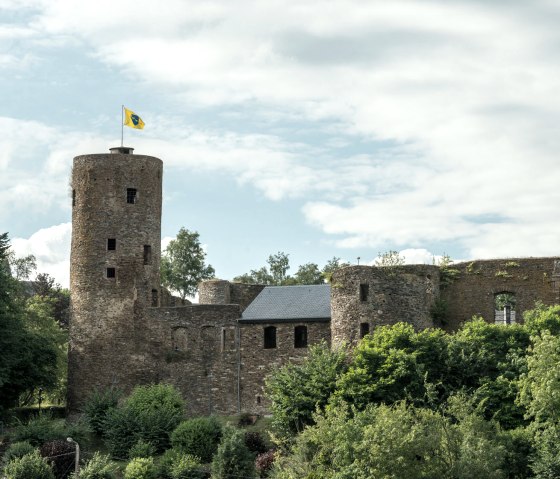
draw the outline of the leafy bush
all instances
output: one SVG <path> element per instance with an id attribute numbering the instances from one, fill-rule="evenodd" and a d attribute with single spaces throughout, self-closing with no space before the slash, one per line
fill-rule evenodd
<path id="1" fill-rule="evenodd" d="M 170 385 L 157 384 L 136 387 L 121 407 L 108 410 L 103 426 L 105 439 L 112 454 L 116 457 L 125 458 L 132 446 L 140 439 L 152 443 L 158 453 L 169 447 L 170 442 L 169 437 L 171 433 L 177 426 L 183 417 L 184 411 L 184 403 L 179 392 Z"/>
<path id="2" fill-rule="evenodd" d="M 123 459 L 127 457 L 130 450 L 140 437 L 140 427 L 138 423 L 138 419 L 133 412 L 126 408 L 115 408 L 108 411 L 105 421 L 104 432 L 104 440 L 112 456 L 116 458 Z"/>
<path id="3" fill-rule="evenodd" d="M 90 395 L 85 404 L 84 411 L 88 424 L 95 433 L 99 435 L 103 432 L 104 423 L 109 410 L 116 407 L 123 392 L 113 387 L 111 387 L 104 390 L 97 389 Z"/>
<path id="4" fill-rule="evenodd" d="M 221 437 L 222 429 L 220 424 L 215 417 L 202 417 L 183 421 L 173 432 L 171 436 L 171 442 L 174 448 L 188 454 L 199 457 L 203 463 L 210 462 L 217 449 Z"/>
<path id="5" fill-rule="evenodd" d="M 51 468 L 43 458 L 39 455 L 38 450 L 34 452 L 21 457 L 12 459 L 4 468 L 3 473 L 6 479 L 56 479 Z"/>
<path id="6" fill-rule="evenodd" d="M 139 439 L 131 448 L 128 453 L 128 457 L 131 459 L 138 457 L 152 457 L 155 453 L 155 449 L 152 443 L 144 441 L 143 439 Z"/>
<path id="7" fill-rule="evenodd" d="M 254 457 L 245 444 L 242 431 L 229 427 L 225 427 L 222 440 L 212 462 L 212 479 L 237 479 L 241 477 L 249 479 L 256 477 L 254 461 Z"/>
<path id="8" fill-rule="evenodd" d="M 102 455 L 98 452 L 95 452 L 91 460 L 87 462 L 85 466 L 80 470 L 79 479 L 115 479 L 116 475 L 115 474 L 116 465 L 111 461 L 109 455 Z M 74 473 L 71 475 L 72 479 L 77 479 Z"/>
<path id="9" fill-rule="evenodd" d="M 10 444 L 10 445 L 5 452 L 2 458 L 2 465 L 5 465 L 13 459 L 15 458 L 19 458 L 27 454 L 33 453 L 37 449 L 27 441 L 21 441 Z"/>
<path id="10" fill-rule="evenodd" d="M 244 436 L 245 444 L 250 451 L 257 454 L 264 453 L 268 448 L 266 444 L 264 439 L 260 433 L 255 431 L 247 431 Z"/>
<path id="11" fill-rule="evenodd" d="M 53 419 L 50 414 L 41 414 L 30 419 L 25 423 L 19 422 L 16 426 L 12 435 L 13 441 L 27 441 L 36 446 L 40 446 L 46 442 L 58 439 L 63 440 L 70 436 L 80 443 L 84 441 L 88 434 L 89 430 L 86 424 L 82 421 L 78 421 L 74 423 L 68 423 L 63 419 Z"/>
<path id="12" fill-rule="evenodd" d="M 176 462 L 184 453 L 175 449 L 168 449 L 160 458 L 158 465 L 158 478 L 165 479 L 172 479 L 171 474 L 171 468 L 174 462 Z"/>
<path id="13" fill-rule="evenodd" d="M 266 478 L 272 468 L 274 461 L 275 455 L 275 451 L 271 449 L 258 455 L 255 460 L 255 467 L 258 474 L 260 478 Z"/>
<path id="14" fill-rule="evenodd" d="M 200 463 L 199 459 L 191 455 L 188 454 L 184 455 L 179 455 L 173 462 L 170 469 L 170 475 L 171 479 L 204 479 L 205 475 L 205 472 Z"/>
<path id="15" fill-rule="evenodd" d="M 238 425 L 239 427 L 243 427 L 251 425 L 254 423 L 254 416 L 251 414 L 246 412 L 241 414 L 238 420 Z"/>
<path id="16" fill-rule="evenodd" d="M 125 468 L 123 478 L 126 479 L 156 479 L 157 471 L 152 458 L 135 458 L 130 461 Z"/>
<path id="17" fill-rule="evenodd" d="M 56 440 L 47 442 L 40 447 L 40 455 L 51 464 L 54 474 L 57 479 L 66 479 L 74 469 L 75 465 L 75 446 L 67 441 L 58 439 Z"/>

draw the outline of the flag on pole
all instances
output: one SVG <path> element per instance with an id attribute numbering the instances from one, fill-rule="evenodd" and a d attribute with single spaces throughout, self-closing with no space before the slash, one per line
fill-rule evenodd
<path id="1" fill-rule="evenodd" d="M 124 122 L 123 124 L 129 127 L 137 129 L 144 129 L 145 124 L 141 118 L 131 110 L 130 110 L 123 106 L 125 115 L 124 116 Z"/>

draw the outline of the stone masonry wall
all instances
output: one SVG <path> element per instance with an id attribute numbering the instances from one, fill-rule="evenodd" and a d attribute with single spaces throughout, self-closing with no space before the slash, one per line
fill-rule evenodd
<path id="1" fill-rule="evenodd" d="M 462 323 L 471 319 L 474 315 L 481 316 L 488 322 L 494 322 L 494 296 L 500 293 L 507 292 L 515 294 L 516 304 L 516 322 L 522 322 L 523 312 L 534 307 L 535 301 L 539 300 L 548 306 L 560 302 L 560 258 L 525 258 L 482 260 L 455 264 L 451 266 L 459 270 L 459 275 L 450 285 L 442 289 L 441 297 L 448 303 L 448 319 L 444 329 L 452 331 L 458 329 Z"/>
<path id="2" fill-rule="evenodd" d="M 200 304 L 238 304 L 243 312 L 246 308 L 256 297 L 263 289 L 266 285 L 237 283 L 230 283 L 229 281 L 216 279 L 200 282 L 198 286 Z"/>
<path id="3" fill-rule="evenodd" d="M 432 327 L 431 309 L 439 295 L 439 267 L 426 265 L 407 265 L 394 268 L 363 266 L 350 266 L 334 272 L 331 283 L 331 328 L 333 346 L 345 343 L 354 347 L 360 338 L 361 323 L 367 323 L 370 332 L 378 325 L 394 324 L 401 321 L 410 323 L 417 329 Z"/>
<path id="4" fill-rule="evenodd" d="M 263 392 L 265 377 L 271 373 L 274 368 L 295 361 L 300 361 L 307 356 L 309 346 L 325 341 L 330 346 L 330 322 L 326 322 L 290 322 L 244 323 L 240 324 L 241 340 L 241 407 L 243 411 L 264 414 L 269 413 L 269 403 L 266 399 Z M 308 348 L 294 348 L 294 330 L 295 326 L 307 326 Z M 276 333 L 277 347 L 272 349 L 264 349 L 264 328 L 270 326 L 276 327 Z"/>

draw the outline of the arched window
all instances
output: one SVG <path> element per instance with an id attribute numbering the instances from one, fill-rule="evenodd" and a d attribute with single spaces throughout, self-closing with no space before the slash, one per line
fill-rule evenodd
<path id="1" fill-rule="evenodd" d="M 272 326 L 269 326 L 264 328 L 264 348 L 267 349 L 273 349 L 277 347 L 276 342 L 276 327 Z"/>
<path id="2" fill-rule="evenodd" d="M 172 335 L 173 349 L 176 351 L 187 351 L 187 339 L 188 341 L 187 329 L 182 327 L 178 327 L 172 331 Z"/>
<path id="3" fill-rule="evenodd" d="M 515 294 L 510 292 L 502 292 L 494 295 L 495 324 L 507 325 L 516 323 L 516 301 Z"/>
<path id="4" fill-rule="evenodd" d="M 294 329 L 294 348 L 306 348 L 307 346 L 307 326 L 301 325 L 300 326 L 296 326 Z"/>

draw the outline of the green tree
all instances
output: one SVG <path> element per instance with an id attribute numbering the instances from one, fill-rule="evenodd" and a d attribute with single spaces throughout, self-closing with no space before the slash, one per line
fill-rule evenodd
<path id="1" fill-rule="evenodd" d="M 212 462 L 212 479 L 237 479 L 241 478 L 250 479 L 256 477 L 256 472 L 254 464 L 254 457 L 245 444 L 243 432 L 228 425 L 224 430 L 222 440 Z"/>
<path id="2" fill-rule="evenodd" d="M 4 468 L 3 473 L 6 479 L 55 479 L 54 473 L 48 463 L 39 455 L 38 451 L 34 452 L 12 460 Z"/>
<path id="3" fill-rule="evenodd" d="M 318 284 L 323 284 L 325 280 L 323 273 L 319 268 L 319 266 L 315 263 L 307 263 L 303 265 L 300 265 L 296 273 L 294 278 L 295 284 L 309 285 Z"/>
<path id="4" fill-rule="evenodd" d="M 173 291 L 178 292 L 182 300 L 187 296 L 192 296 L 196 293 L 198 284 L 200 281 L 214 277 L 215 271 L 213 267 L 205 264 L 206 254 L 201 245 L 199 239 L 199 233 L 188 230 L 182 227 L 177 235 L 176 239 L 172 240 L 164 251 L 161 260 L 161 279 L 163 285 Z"/>
<path id="5" fill-rule="evenodd" d="M 337 379 L 346 367 L 346 353 L 343 349 L 332 350 L 325 344 L 310 346 L 309 356 L 299 364 L 290 363 L 272 372 L 266 381 L 266 394 L 271 401 L 272 425 L 278 441 L 283 442 L 287 441 L 306 426 L 313 423 L 313 415 L 318 408 L 323 410 L 335 388 Z"/>
<path id="6" fill-rule="evenodd" d="M 14 406 L 20 394 L 38 387 L 50 388 L 56 384 L 57 371 L 56 367 L 57 355 L 56 346 L 50 341 L 45 340 L 38 334 L 26 329 L 24 321 L 25 313 L 23 301 L 19 295 L 17 282 L 11 275 L 9 263 L 9 241 L 7 232 L 0 235 L 0 415 L 3 408 Z"/>

